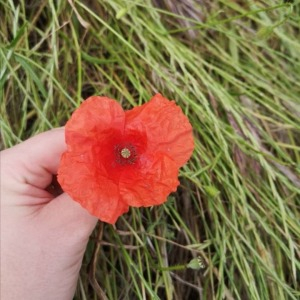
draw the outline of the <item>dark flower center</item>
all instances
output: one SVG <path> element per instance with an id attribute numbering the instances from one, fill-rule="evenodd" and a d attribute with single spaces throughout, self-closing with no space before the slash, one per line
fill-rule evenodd
<path id="1" fill-rule="evenodd" d="M 125 145 L 116 145 L 115 148 L 115 152 L 116 162 L 121 165 L 134 164 L 137 158 L 137 152 L 135 147 L 131 144 L 127 144 Z"/>

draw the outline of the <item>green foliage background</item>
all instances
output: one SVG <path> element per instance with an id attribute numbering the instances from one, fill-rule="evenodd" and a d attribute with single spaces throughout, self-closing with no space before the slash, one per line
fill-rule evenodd
<path id="1" fill-rule="evenodd" d="M 0 0 L 0 78 L 1 148 L 9 147 L 39 132 L 63 125 L 83 99 L 95 94 L 104 95 L 117 99 L 126 109 L 144 103 L 156 92 L 176 101 L 188 116 L 194 128 L 196 147 L 192 158 L 180 173 L 181 186 L 165 205 L 148 209 L 133 209 L 119 220 L 115 227 L 105 224 L 99 224 L 92 236 L 84 259 L 75 299 L 237 299 L 299 299 L 300 253 L 299 201 L 300 179 L 300 1 L 215 1 L 195 0 L 173 1 L 61 1 L 57 0 L 25 1 Z"/>

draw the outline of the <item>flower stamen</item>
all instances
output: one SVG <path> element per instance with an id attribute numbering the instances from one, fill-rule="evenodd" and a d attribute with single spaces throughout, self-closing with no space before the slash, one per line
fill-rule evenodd
<path id="1" fill-rule="evenodd" d="M 131 151 L 127 148 L 123 148 L 120 153 L 122 157 L 126 159 L 130 157 L 131 155 Z"/>
<path id="2" fill-rule="evenodd" d="M 127 144 L 125 145 L 115 145 L 114 150 L 115 148 L 115 152 L 116 162 L 121 165 L 127 165 L 134 164 L 137 158 L 137 152 L 135 147 L 131 144 Z"/>

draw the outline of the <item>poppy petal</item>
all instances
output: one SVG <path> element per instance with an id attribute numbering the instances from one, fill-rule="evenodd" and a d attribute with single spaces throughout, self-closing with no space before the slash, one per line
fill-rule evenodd
<path id="1" fill-rule="evenodd" d="M 83 102 L 77 110 L 72 114 L 71 118 L 67 123 L 65 128 L 66 136 L 66 142 L 68 146 L 68 150 L 82 152 L 87 148 L 93 145 L 106 140 L 115 131 L 119 131 L 123 132 L 125 119 L 125 114 L 122 108 L 118 102 L 107 97 L 93 96 Z"/>
<path id="2" fill-rule="evenodd" d="M 128 205 L 120 200 L 119 190 L 117 185 L 106 177 L 102 176 L 92 164 L 79 162 L 76 155 L 75 156 L 68 152 L 65 152 L 62 157 L 59 169 L 58 170 L 58 180 L 65 192 L 93 215 L 97 217 L 101 220 L 111 224 L 115 223 L 119 216 L 128 211 Z"/>
<path id="3" fill-rule="evenodd" d="M 178 167 L 179 167 L 186 163 L 190 157 L 194 148 L 194 144 L 191 125 L 187 117 L 183 113 L 180 107 L 176 105 L 174 101 L 170 101 L 159 94 L 156 94 L 148 103 L 125 112 L 126 119 L 125 126 L 125 132 L 134 128 L 144 127 L 147 133 L 148 145 L 148 153 L 160 152 L 165 153 L 174 160 Z"/>
<path id="4" fill-rule="evenodd" d="M 58 172 L 58 180 L 64 191 L 91 213 L 103 221 L 110 223 L 115 223 L 118 217 L 128 211 L 129 205 L 136 207 L 157 205 L 166 201 L 168 195 L 175 190 L 179 184 L 178 177 L 178 170 L 189 158 L 194 148 L 192 128 L 187 118 L 175 103 L 157 93 L 148 103 L 125 112 L 117 101 L 104 97 L 91 97 L 83 102 L 66 124 L 65 131 L 67 151 L 63 154 Z"/>
<path id="5" fill-rule="evenodd" d="M 119 190 L 122 201 L 133 207 L 159 205 L 166 201 L 168 196 L 171 192 L 175 192 L 179 184 L 178 177 L 178 168 L 175 162 L 167 156 L 160 154 L 153 158 L 145 157 L 140 157 L 142 167 L 129 170 L 121 176 L 119 183 Z"/>

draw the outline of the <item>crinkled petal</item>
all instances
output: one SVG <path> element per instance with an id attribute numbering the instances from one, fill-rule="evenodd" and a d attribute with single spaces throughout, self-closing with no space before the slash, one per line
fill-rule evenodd
<path id="1" fill-rule="evenodd" d="M 102 175 L 94 166 L 86 162 L 79 162 L 76 156 L 69 152 L 65 152 L 62 157 L 59 169 L 58 170 L 58 181 L 65 192 L 93 215 L 97 217 L 101 220 L 111 224 L 115 223 L 119 216 L 128 211 L 129 206 L 120 199 L 118 186 L 112 181 Z"/>
<path id="2" fill-rule="evenodd" d="M 174 160 L 178 167 L 179 167 L 186 163 L 192 153 L 194 148 L 194 144 L 191 125 L 187 117 L 183 113 L 180 107 L 176 105 L 174 101 L 170 101 L 159 94 L 157 94 L 146 104 L 125 112 L 126 121 L 125 122 L 125 132 L 139 128 L 145 128 L 147 135 L 148 143 L 147 152 L 151 153 L 160 152 L 165 153 Z"/>
<path id="3" fill-rule="evenodd" d="M 66 126 L 66 135 L 67 151 L 63 154 L 58 172 L 58 180 L 64 190 L 92 214 L 96 216 L 101 220 L 110 223 L 114 223 L 120 215 L 128 211 L 129 205 L 137 207 L 157 205 L 166 201 L 168 195 L 178 187 L 178 168 L 186 162 L 192 153 L 194 146 L 191 126 L 187 118 L 174 101 L 170 101 L 158 94 L 147 103 L 130 111 L 124 112 L 119 104 L 115 101 L 106 97 L 91 97 L 85 101 L 81 105 L 73 114 Z M 129 157 L 122 156 L 120 152 L 126 148 L 131 152 Z"/>
<path id="4" fill-rule="evenodd" d="M 72 115 L 65 127 L 66 135 L 66 142 L 68 146 L 68 150 L 82 152 L 87 150 L 94 144 L 100 144 L 106 141 L 115 131 L 124 131 L 125 114 L 122 108 L 118 102 L 110 98 L 97 96 L 92 96 L 83 102 L 77 110 Z"/>
<path id="5" fill-rule="evenodd" d="M 178 168 L 175 162 L 167 156 L 158 153 L 155 157 L 141 157 L 140 160 L 141 167 L 137 168 L 134 168 L 123 173 L 120 179 L 119 186 L 120 195 L 123 202 L 127 203 L 128 205 L 136 207 L 157 205 L 161 204 L 167 200 L 167 196 L 172 192 L 175 192 L 178 185 L 179 185 L 178 176 Z"/>

